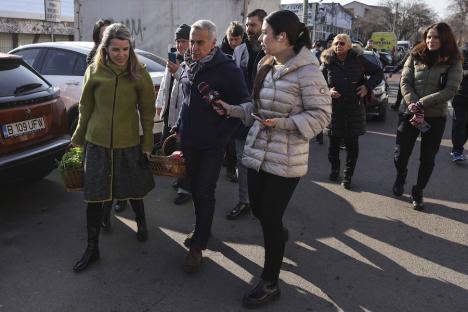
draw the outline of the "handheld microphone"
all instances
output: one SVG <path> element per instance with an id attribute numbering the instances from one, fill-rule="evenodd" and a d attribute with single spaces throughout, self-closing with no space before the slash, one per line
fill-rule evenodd
<path id="1" fill-rule="evenodd" d="M 204 82 L 200 82 L 197 87 L 198 90 L 202 96 L 205 101 L 209 104 L 218 106 L 216 102 L 216 101 L 220 99 L 220 95 L 218 91 L 212 90 L 208 83 Z"/>

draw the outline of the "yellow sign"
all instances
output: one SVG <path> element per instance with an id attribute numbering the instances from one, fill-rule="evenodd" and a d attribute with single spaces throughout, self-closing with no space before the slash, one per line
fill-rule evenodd
<path id="1" fill-rule="evenodd" d="M 378 50 L 382 52 L 386 52 L 391 53 L 396 49 L 397 44 L 397 40 L 396 35 L 392 32 L 373 32 L 371 38 L 373 41 L 374 47 Z"/>

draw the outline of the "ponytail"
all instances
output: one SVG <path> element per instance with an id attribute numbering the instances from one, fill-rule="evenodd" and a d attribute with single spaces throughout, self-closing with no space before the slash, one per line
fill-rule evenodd
<path id="1" fill-rule="evenodd" d="M 300 31 L 297 38 L 296 42 L 294 44 L 294 51 L 297 55 L 302 48 L 303 47 L 310 49 L 312 48 L 312 43 L 311 41 L 309 29 L 307 27 L 304 23 L 300 23 Z"/>
<path id="2" fill-rule="evenodd" d="M 263 82 L 266 76 L 272 69 L 274 65 L 274 58 L 270 56 L 267 56 L 265 60 L 259 69 L 255 77 L 254 82 L 252 93 L 252 97 L 255 106 L 254 111 L 258 113 L 258 104 L 257 102 L 259 98 L 259 94 L 261 89 L 263 85 Z"/>

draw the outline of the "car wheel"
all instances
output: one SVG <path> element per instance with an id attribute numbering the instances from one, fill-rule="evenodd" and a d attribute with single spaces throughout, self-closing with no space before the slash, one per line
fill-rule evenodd
<path id="1" fill-rule="evenodd" d="M 49 164 L 45 164 L 44 166 L 42 166 L 36 170 L 30 170 L 27 174 L 27 179 L 30 180 L 39 180 L 44 178 L 50 174 L 52 170 L 56 167 L 55 164 L 55 162 Z"/>

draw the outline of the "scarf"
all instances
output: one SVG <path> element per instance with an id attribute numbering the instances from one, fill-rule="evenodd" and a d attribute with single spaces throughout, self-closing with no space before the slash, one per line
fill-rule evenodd
<path id="1" fill-rule="evenodd" d="M 197 61 L 194 61 L 191 57 L 189 53 L 186 53 L 185 57 L 185 61 L 187 68 L 187 75 L 190 82 L 193 83 L 193 81 L 197 73 L 207 65 L 213 58 L 218 49 L 218 47 L 213 48 L 208 55 Z"/>

